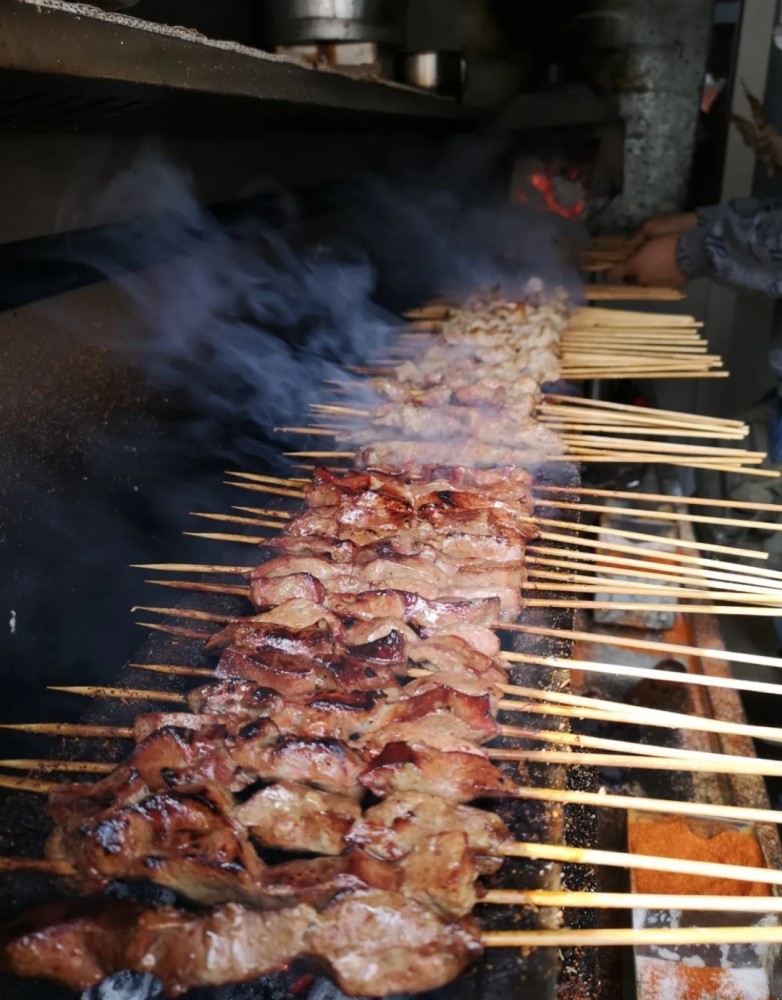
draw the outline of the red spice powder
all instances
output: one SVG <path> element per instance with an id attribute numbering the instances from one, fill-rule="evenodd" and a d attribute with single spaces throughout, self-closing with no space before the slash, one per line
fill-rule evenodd
<path id="1" fill-rule="evenodd" d="M 682 821 L 638 821 L 629 826 L 629 849 L 631 853 L 758 867 L 765 867 L 761 849 L 751 833 L 727 830 L 708 838 L 696 834 Z M 636 870 L 635 875 L 635 888 L 638 893 L 769 896 L 768 885 L 731 879 L 650 871 Z"/>
<path id="2" fill-rule="evenodd" d="M 689 966 L 666 961 L 644 959 L 639 965 L 639 995 L 654 1000 L 749 1000 L 771 1000 L 763 971 L 758 969 L 743 969 L 735 970 L 716 968 Z"/>

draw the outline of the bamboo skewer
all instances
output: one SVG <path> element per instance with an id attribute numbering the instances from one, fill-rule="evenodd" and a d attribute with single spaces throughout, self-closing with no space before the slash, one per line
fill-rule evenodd
<path id="1" fill-rule="evenodd" d="M 115 770 L 118 765 L 109 762 L 97 761 L 45 759 L 35 758 L 27 758 L 25 759 L 10 759 L 0 760 L 0 767 L 15 770 L 42 772 L 54 772 L 88 774 L 108 774 Z"/>
<path id="2" fill-rule="evenodd" d="M 548 579 L 583 583 L 609 581 L 614 577 L 624 580 L 646 580 L 653 584 L 662 583 L 692 587 L 709 585 L 715 591 L 730 591 L 766 595 L 782 595 L 782 588 L 770 580 L 738 574 L 731 574 L 675 564 L 667 572 L 664 564 L 621 557 L 610 559 L 594 554 L 582 553 L 583 558 L 550 558 L 535 555 L 527 556 L 525 561 L 528 568 L 528 578 L 538 580 Z M 556 552 L 538 546 L 537 552 Z M 551 570 L 542 570 L 541 566 L 549 566 Z"/>
<path id="3" fill-rule="evenodd" d="M 743 615 L 757 617 L 779 617 L 779 609 L 773 606 L 731 605 L 676 603 L 650 603 L 644 602 L 642 606 L 644 612 L 671 613 L 693 613 L 719 615 Z M 600 600 L 572 600 L 538 599 L 525 599 L 526 607 L 555 608 L 568 608 L 580 610 L 620 610 L 639 611 L 638 601 Z"/>
<path id="4" fill-rule="evenodd" d="M 294 499 L 303 499 L 304 494 L 299 491 L 288 489 L 284 489 L 268 484 L 257 482 L 241 482 L 226 480 L 223 484 L 229 486 L 253 492 L 286 497 Z"/>
<path id="5" fill-rule="evenodd" d="M 519 519 L 529 523 L 546 527 L 564 528 L 576 533 L 604 535 L 660 544 L 668 544 L 677 549 L 691 549 L 746 558 L 768 559 L 768 554 L 742 548 L 722 545 L 715 543 L 704 543 L 694 540 L 675 538 L 665 538 L 658 535 L 619 528 L 582 524 L 556 519 L 537 517 L 523 517 Z"/>
<path id="6" fill-rule="evenodd" d="M 752 681 L 727 677 L 714 677 L 706 675 L 625 665 L 625 666 L 598 661 L 544 657 L 507 651 L 501 651 L 501 658 L 513 663 L 527 663 L 544 667 L 574 670 L 661 682 L 736 690 L 778 696 L 782 696 L 782 685 L 775 683 Z"/>
<path id="7" fill-rule="evenodd" d="M 748 429 L 746 423 L 735 419 L 686 413 L 674 410 L 640 407 L 633 404 L 625 404 L 582 397 L 566 396 L 548 393 L 544 397 L 544 405 L 552 403 L 556 406 L 562 405 L 576 409 L 596 409 L 600 411 L 611 411 L 617 415 L 617 419 L 621 419 L 625 415 L 638 415 L 646 412 L 660 420 L 680 420 L 729 427 L 737 429 Z"/>
<path id="8" fill-rule="evenodd" d="M 573 547 L 566 558 L 612 560 L 615 553 L 629 554 L 636 559 L 642 556 L 644 565 L 667 571 L 678 571 L 680 567 L 691 568 L 700 567 L 705 570 L 735 572 L 737 564 L 723 560 L 686 555 L 675 550 L 661 550 L 610 542 L 551 532 L 541 531 L 537 537 L 528 543 L 528 552 L 562 555 L 562 550 L 543 545 L 537 540 L 564 542 Z M 764 567 L 741 565 L 741 576 L 770 580 L 778 582 L 781 576 L 777 571 Z"/>
<path id="9" fill-rule="evenodd" d="M 244 576 L 252 572 L 255 566 L 238 566 L 206 564 L 172 563 L 156 563 L 152 564 L 131 564 L 131 568 L 137 568 L 162 572 L 166 571 L 177 572 L 189 572 L 207 574 L 239 575 Z"/>
<path id="10" fill-rule="evenodd" d="M 749 822 L 776 823 L 782 818 L 782 813 L 769 809 L 687 802 L 675 800 L 646 798 L 569 790 L 553 789 L 519 785 L 514 791 L 513 796 L 531 801 L 599 806 L 644 812 L 667 812 L 673 815 L 682 815 Z M 59 783 L 0 774 L 0 787 L 46 794 L 50 794 L 57 789 Z M 526 738 L 547 740 L 554 736 L 561 737 L 567 734 L 518 730 L 514 727 L 501 727 L 503 735 L 514 736 L 521 734 Z M 27 724 L 23 731 L 45 731 L 42 727 L 57 729 L 57 724 Z M 131 733 L 125 738 L 132 738 L 132 730 L 119 730 L 124 734 Z M 661 756 L 669 756 L 668 748 L 659 748 L 665 751 Z M 3 727 L 19 730 L 19 725 Z M 688 756 L 694 757 L 696 752 L 692 751 Z M 650 746 L 644 745 L 643 749 L 648 751 Z"/>
<path id="11" fill-rule="evenodd" d="M 0 725 L 0 730 L 9 730 L 44 735 L 107 739 L 115 738 L 124 739 L 132 739 L 134 734 L 133 729 L 113 726 L 61 723 L 9 723 Z"/>
<path id="12" fill-rule="evenodd" d="M 254 536 L 228 533 L 182 532 L 185 536 L 205 539 L 215 541 L 220 541 L 259 546 L 263 545 L 271 540 L 269 536 Z"/>
<path id="13" fill-rule="evenodd" d="M 680 713 L 647 710 L 645 719 L 640 712 L 623 711 L 621 706 L 608 703 L 609 709 L 593 709 L 566 704 L 545 704 L 541 702 L 526 702 L 504 699 L 499 702 L 500 709 L 523 712 L 528 714 L 569 718 L 591 718 L 606 722 L 688 729 L 699 731 L 751 736 L 782 742 L 782 732 L 770 727 L 757 727 L 701 718 L 693 719 Z M 570 733 L 565 733 L 508 726 L 500 726 L 500 733 L 507 736 L 578 747 L 636 753 L 644 756 L 691 760 L 713 764 L 718 768 L 725 763 L 743 763 L 743 758 L 728 758 L 703 751 L 694 751 Z M 185 696 L 166 691 L 95 686 L 57 686 L 49 689 L 89 697 L 100 697 L 124 700 L 165 701 L 183 705 L 188 704 Z M 762 761 L 757 764 L 765 774 L 782 774 L 782 762 Z"/>
<path id="14" fill-rule="evenodd" d="M 725 760 L 726 755 L 714 755 L 720 759 L 711 763 L 698 760 L 655 757 L 631 754 L 588 752 L 576 752 L 569 750 L 505 750 L 489 748 L 488 757 L 495 761 L 513 761 L 529 763 L 554 764 L 578 767 L 681 772 L 732 774 L 746 774 L 758 776 L 773 776 L 781 762 L 775 761 L 762 762 L 759 758 L 746 758 L 734 757 Z"/>
<path id="15" fill-rule="evenodd" d="M 485 948 L 514 948 L 577 947 L 581 948 L 604 946 L 648 947 L 653 946 L 670 947 L 686 945 L 782 943 L 782 926 L 754 926 L 729 927 L 667 927 L 575 929 L 484 932 L 480 937 Z"/>
<path id="16" fill-rule="evenodd" d="M 191 592 L 200 592 L 242 597 L 250 600 L 251 594 L 251 587 L 235 586 L 203 583 L 194 581 L 176 581 L 147 579 L 143 583 L 171 589 L 185 590 Z"/>
<path id="17" fill-rule="evenodd" d="M 7 723 L 0 725 L 0 730 L 8 730 L 32 734 L 59 737 L 132 740 L 134 736 L 134 730 L 128 727 L 108 726 L 98 726 L 82 724 L 60 723 Z"/>
<path id="18" fill-rule="evenodd" d="M 782 658 L 728 650 L 707 648 L 640 638 L 598 634 L 576 630 L 561 629 L 553 629 L 542 626 L 523 625 L 525 624 L 501 624 L 496 627 L 501 629 L 557 638 L 568 639 L 647 650 L 664 653 L 691 656 L 756 665 L 782 668 Z M 524 654 L 508 653 L 501 653 L 504 658 Z"/>
<path id="19" fill-rule="evenodd" d="M 184 695 L 168 691 L 139 689 L 94 685 L 86 685 L 70 686 L 55 685 L 47 686 L 47 690 L 85 696 L 124 700 L 162 701 L 173 704 L 186 705 L 187 701 Z"/>
<path id="20" fill-rule="evenodd" d="M 715 862 L 707 862 L 651 855 L 646 855 L 525 842 L 511 842 L 498 848 L 501 855 L 529 860 L 584 864 L 700 876 L 772 885 L 782 885 L 782 872 L 772 869 Z M 73 871 L 67 862 L 27 858 L 14 858 L 0 857 L 0 870 L 9 871 L 39 870 L 59 874 L 69 874 Z M 742 901 L 753 899 L 768 903 L 771 897 L 743 897 L 738 897 Z M 732 897 L 720 896 L 722 900 Z"/>
<path id="21" fill-rule="evenodd" d="M 283 526 L 279 520 L 265 520 L 254 518 L 218 513 L 208 513 L 190 512 L 191 516 L 197 517 L 210 520 L 259 527 L 266 527 L 278 530 Z"/>
<path id="22" fill-rule="evenodd" d="M 618 517 L 632 517 L 642 519 L 709 524 L 727 527 L 737 527 L 771 531 L 782 531 L 782 521 L 754 521 L 750 519 L 711 516 L 670 511 L 650 510 L 638 507 L 626 507 L 554 500 L 547 498 L 541 501 L 543 505 L 560 509 L 583 511 L 593 513 L 609 513 Z"/>
<path id="23" fill-rule="evenodd" d="M 530 574 L 523 590 L 533 594 L 537 592 L 573 594 L 580 594 L 655 597 L 672 601 L 685 600 L 729 601 L 754 606 L 779 608 L 782 604 L 782 594 L 769 591 L 740 591 L 700 590 L 689 587 L 676 587 L 667 583 L 657 584 L 643 584 L 627 582 L 621 579 L 606 581 L 596 578 L 581 577 L 568 579 L 564 583 L 562 573 L 544 573 Z M 690 605 L 685 605 L 681 610 L 687 610 Z M 529 604 L 529 599 L 525 597 L 525 603 Z"/>
<path id="24" fill-rule="evenodd" d="M 671 910 L 690 910 L 710 912 L 782 913 L 782 898 L 773 896 L 743 896 L 592 892 L 587 891 L 515 890 L 499 889 L 488 890 L 478 904 L 528 906 L 563 908 Z"/>
<path id="25" fill-rule="evenodd" d="M 686 506 L 727 507 L 737 509 L 776 513 L 782 515 L 782 504 L 699 497 L 682 497 L 663 494 L 645 493 L 581 487 L 553 486 L 536 484 L 532 487 L 534 492 L 547 494 L 554 493 L 635 500 L 637 502 L 660 502 Z"/>

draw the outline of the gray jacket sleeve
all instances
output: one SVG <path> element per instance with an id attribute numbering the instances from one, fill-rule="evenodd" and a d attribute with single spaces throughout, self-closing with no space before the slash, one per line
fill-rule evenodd
<path id="1" fill-rule="evenodd" d="M 738 199 L 722 206 L 698 210 L 699 225 L 683 233 L 679 240 L 677 258 L 680 267 L 688 277 L 710 276 L 725 283 L 761 291 L 774 296 L 782 296 L 782 198 L 763 201 L 755 199 Z"/>

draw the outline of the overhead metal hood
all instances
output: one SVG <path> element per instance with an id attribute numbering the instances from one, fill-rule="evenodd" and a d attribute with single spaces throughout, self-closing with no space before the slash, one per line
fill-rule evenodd
<path id="1" fill-rule="evenodd" d="M 175 131 L 220 130 L 272 118 L 384 116 L 454 124 L 473 122 L 479 113 L 452 101 L 386 81 L 359 79 L 331 69 L 311 68 L 296 61 L 233 42 L 210 39 L 190 29 L 168 26 L 61 0 L 0 0 L 0 129 L 130 129 L 160 127 Z"/>

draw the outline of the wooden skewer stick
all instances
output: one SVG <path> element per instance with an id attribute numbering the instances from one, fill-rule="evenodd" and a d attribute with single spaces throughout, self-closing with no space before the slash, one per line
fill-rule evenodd
<path id="1" fill-rule="evenodd" d="M 212 638 L 213 633 L 180 627 L 144 622 L 135 622 L 138 626 L 146 629 L 176 636 L 182 638 L 194 639 L 203 642 L 205 642 Z"/>
<path id="2" fill-rule="evenodd" d="M 536 517 L 524 517 L 519 519 L 537 525 L 567 529 L 573 532 L 633 539 L 638 541 L 653 542 L 659 545 L 669 544 L 674 549 L 691 549 L 735 556 L 742 558 L 768 558 L 768 553 L 759 554 L 752 550 L 722 545 L 715 543 L 704 543 L 694 540 L 674 538 L 665 538 L 654 534 L 598 525 L 590 525 L 555 519 Z"/>
<path id="3" fill-rule="evenodd" d="M 683 568 L 688 571 L 700 568 L 709 572 L 736 574 L 740 570 L 739 576 L 760 580 L 768 580 L 778 584 L 782 583 L 780 572 L 764 567 L 751 566 L 710 558 L 691 556 L 672 550 L 658 550 L 566 535 L 557 533 L 541 532 L 538 537 L 543 540 L 552 540 L 576 547 L 564 555 L 568 559 L 610 561 L 617 558 L 616 553 L 629 554 L 650 568 L 676 572 Z M 548 547 L 533 539 L 528 543 L 528 551 L 534 554 L 543 553 L 563 556 L 562 550 Z M 584 551 L 593 548 L 594 552 Z"/>
<path id="4" fill-rule="evenodd" d="M 506 948 L 581 947 L 616 946 L 638 947 L 663 946 L 668 947 L 703 944 L 753 944 L 782 942 L 782 926 L 751 926 L 721 927 L 668 927 L 573 929 L 482 932 L 481 942 L 485 948 Z"/>
<path id="5" fill-rule="evenodd" d="M 210 668 L 201 668 L 186 666 L 162 664 L 152 664 L 130 663 L 127 665 L 131 668 L 162 674 L 178 676 L 201 677 L 211 679 L 215 679 L 215 671 Z"/>
<path id="6" fill-rule="evenodd" d="M 343 415 L 358 416 L 370 416 L 372 411 L 368 410 L 334 404 L 321 404 L 313 403 L 309 405 L 312 410 L 321 413 L 331 413 Z"/>
<path id="7" fill-rule="evenodd" d="M 253 536 L 227 533 L 183 532 L 184 535 L 191 537 L 201 538 L 214 541 L 221 541 L 258 546 L 262 545 L 270 540 L 270 536 Z M 275 526 L 279 529 L 280 525 Z"/>
<path id="8" fill-rule="evenodd" d="M 563 747 L 576 747 L 582 749 L 604 751 L 645 756 L 655 758 L 691 760 L 719 767 L 722 762 L 723 754 L 710 752 L 668 747 L 626 740 L 620 740 L 591 736 L 579 733 L 564 732 L 526 727 L 502 725 L 500 729 L 500 735 Z M 602 721 L 613 721 L 607 713 Z"/>
<path id="9" fill-rule="evenodd" d="M 519 624 L 500 624 L 496 628 L 564 639 L 570 639 L 629 648 L 649 650 L 669 654 L 692 656 L 703 658 L 782 668 L 782 658 L 718 649 L 707 648 L 640 638 L 598 634 L 577 630 L 553 629 L 541 626 L 534 626 Z M 505 658 L 522 654 L 502 653 Z"/>
<path id="10" fill-rule="evenodd" d="M 220 513 L 208 513 L 190 512 L 191 516 L 220 522 L 224 522 L 257 527 L 266 527 L 278 530 L 283 526 L 279 520 L 264 520 L 260 519 Z"/>
<path id="11" fill-rule="evenodd" d="M 196 581 L 177 581 L 148 579 L 143 583 L 171 589 L 184 590 L 191 592 L 198 592 L 219 594 L 242 597 L 249 599 L 252 591 L 249 587 L 201 583 Z"/>
<path id="12" fill-rule="evenodd" d="M 504 691 L 517 697 L 500 699 L 498 707 L 507 711 L 579 719 L 593 719 L 631 725 L 643 725 L 744 736 L 782 743 L 782 730 L 772 727 L 742 724 L 708 718 L 692 717 L 685 714 L 651 709 L 638 709 L 631 706 L 599 699 L 547 692 L 510 685 L 502 685 Z M 131 700 L 151 700 L 186 705 L 188 701 L 184 695 L 168 691 L 91 685 L 87 686 L 52 686 L 47 689 L 84 696 Z M 205 672 L 212 680 L 215 676 L 208 671 L 180 667 L 167 671 L 173 674 L 203 676 Z M 589 738 L 590 744 L 600 748 L 613 747 L 616 741 L 599 740 L 596 744 Z M 429 675 L 427 671 L 410 670 L 411 676 L 419 677 Z M 628 744 L 622 742 L 615 749 L 627 749 Z M 659 749 L 666 755 L 665 748 L 653 748 L 656 754 Z M 782 762 L 778 770 L 782 775 Z M 164 673 L 159 667 L 157 672 Z"/>
<path id="13" fill-rule="evenodd" d="M 478 903 L 488 905 L 523 905 L 540 907 L 604 909 L 630 909 L 639 908 L 655 910 L 675 909 L 680 910 L 746 912 L 782 912 L 782 898 L 770 896 L 719 896 L 658 894 L 636 894 L 534 890 L 489 890 Z M 76 874 L 76 869 L 69 862 L 21 857 L 0 857 L 0 872 L 35 872 L 68 878 Z"/>
<path id="14" fill-rule="evenodd" d="M 289 512 L 267 508 L 262 508 L 239 506 L 234 506 L 230 509 L 256 514 L 263 517 L 277 518 L 283 520 L 289 520 L 293 517 Z"/>
<path id="15" fill-rule="evenodd" d="M 494 761 L 522 761 L 528 763 L 538 763 L 601 768 L 653 770 L 679 772 L 705 772 L 725 774 L 747 774 L 767 776 L 776 772 L 782 761 L 762 761 L 757 758 L 731 758 L 727 760 L 720 754 L 714 755 L 718 758 L 713 763 L 679 758 L 666 758 L 643 756 L 635 754 L 601 753 L 579 753 L 567 750 L 505 750 L 489 748 L 488 755 Z"/>
<path id="16" fill-rule="evenodd" d="M 505 710 L 583 718 L 596 718 L 604 721 L 621 722 L 633 725 L 645 725 L 739 735 L 782 742 L 782 729 L 762 727 L 651 709 L 600 699 L 500 683 L 499 688 L 503 693 L 525 700 L 502 699 L 498 706 Z M 214 671 L 208 668 L 196 668 L 179 665 L 159 665 L 129 664 L 129 666 L 162 674 L 215 679 Z M 57 689 L 92 696 L 121 697 L 125 689 L 87 688 L 58 688 Z M 764 767 L 763 774 L 782 774 L 782 762 L 770 761 L 752 761 Z M 413 668 L 407 671 L 408 675 L 415 678 L 431 676 L 432 671 Z M 159 695 L 168 697 L 168 693 L 144 690 L 144 694 L 150 696 Z M 744 764 L 744 758 L 735 758 L 732 763 Z M 539 703 L 550 703 L 550 708 L 545 708 Z M 726 760 L 725 755 L 720 755 L 720 763 Z M 778 691 L 782 696 L 782 685 Z M 501 759 L 520 759 L 505 757 Z"/>
<path id="17" fill-rule="evenodd" d="M 55 791 L 58 787 L 60 783 L 33 778 L 24 778 L 11 775 L 0 774 L 0 788 L 17 791 L 48 795 Z"/>
<path id="18" fill-rule="evenodd" d="M 584 370 L 568 369 L 563 366 L 562 377 L 572 381 L 579 381 L 597 379 L 629 378 L 635 375 L 643 379 L 660 378 L 673 379 L 712 378 L 728 378 L 731 372 L 723 370 L 691 371 L 674 372 L 670 371 L 646 370 L 640 372 L 636 369 L 624 369 Z"/>
<path id="19" fill-rule="evenodd" d="M 779 617 L 779 607 L 772 606 L 730 605 L 677 603 L 651 603 L 643 602 L 643 612 L 688 613 L 735 615 L 743 615 L 757 617 Z M 529 607 L 554 608 L 567 608 L 583 610 L 623 610 L 638 611 L 639 605 L 637 601 L 570 600 L 526 599 L 525 604 Z"/>
<path id="20" fill-rule="evenodd" d="M 236 616 L 207 612 L 194 609 L 174 608 L 142 606 L 133 606 L 130 612 L 144 611 L 174 618 L 181 618 L 220 624 L 245 620 L 252 621 L 252 618 L 247 619 L 240 616 Z"/>
<path id="21" fill-rule="evenodd" d="M 545 505 L 563 509 L 578 510 L 596 513 L 609 513 L 620 517 L 630 516 L 643 519 L 712 524 L 728 527 L 745 527 L 759 530 L 778 531 L 782 530 L 782 521 L 754 521 L 750 519 L 719 517 L 671 511 L 652 510 L 636 507 L 622 507 L 576 502 L 560 501 L 547 498 L 542 501 Z"/>
<path id="22" fill-rule="evenodd" d="M 653 798 L 565 789 L 525 786 L 519 786 L 515 795 L 526 800 L 550 803 L 587 805 L 603 808 L 612 808 L 642 812 L 665 813 L 673 815 L 729 820 L 753 823 L 779 823 L 782 819 L 782 814 L 779 810 Z"/>
<path id="23" fill-rule="evenodd" d="M 247 575 L 256 567 L 252 566 L 238 566 L 206 564 L 172 563 L 157 563 L 155 564 L 131 564 L 131 568 L 137 568 L 162 572 L 189 572 L 206 574 Z"/>
<path id="24" fill-rule="evenodd" d="M 777 776 L 782 773 L 782 762 L 755 758 L 746 758 L 714 754 L 714 763 L 682 758 L 669 758 L 613 753 L 579 753 L 566 750 L 509 750 L 488 747 L 485 752 L 490 760 L 612 768 L 616 769 L 647 770 L 678 772 L 708 772 L 724 774 L 747 774 L 757 776 Z M 98 761 L 84 761 L 49 759 L 0 760 L 0 767 L 24 771 L 109 774 L 121 765 Z"/>
<path id="25" fill-rule="evenodd" d="M 553 573 L 536 574 L 531 572 L 523 589 L 533 594 L 537 592 L 575 594 L 658 597 L 675 601 L 680 599 L 687 600 L 731 601 L 735 603 L 745 603 L 751 606 L 761 606 L 778 607 L 782 606 L 782 594 L 768 590 L 727 592 L 716 590 L 699 590 L 692 587 L 676 587 L 664 582 L 660 585 L 632 583 L 619 579 L 612 581 L 586 577 L 573 579 L 562 582 L 552 582 L 552 578 L 563 579 L 561 574 Z"/>
<path id="26" fill-rule="evenodd" d="M 301 491 L 302 487 L 307 484 L 307 480 L 292 478 L 284 478 L 268 476 L 263 474 L 253 473 L 235 470 L 225 470 L 225 474 L 248 480 L 283 486 L 287 488 Z"/>
<path id="27" fill-rule="evenodd" d="M 656 426 L 643 424 L 625 425 L 621 428 L 606 428 L 596 421 L 576 421 L 543 414 L 539 419 L 540 423 L 562 435 L 564 440 L 577 444 L 580 436 L 599 429 L 607 434 L 632 432 L 638 438 L 649 438 L 662 437 L 666 439 L 677 437 L 689 439 L 722 439 L 731 441 L 743 439 L 746 435 L 731 431 L 692 429 L 660 425 Z M 607 436 L 604 440 L 609 444 L 613 439 Z M 726 449 L 728 455 L 732 455 L 734 449 Z M 334 428 L 333 433 L 338 433 L 340 429 Z M 636 441 L 635 448 L 641 443 Z"/>
<path id="28" fill-rule="evenodd" d="M 499 890 L 488 890 L 478 903 L 492 905 L 515 905 L 562 908 L 627 909 L 670 910 L 691 910 L 709 912 L 738 912 L 755 913 L 782 912 L 782 898 L 771 896 L 740 896 L 594 892 L 583 892 L 540 890 Z"/>
<path id="29" fill-rule="evenodd" d="M 223 483 L 225 485 L 254 492 L 297 499 L 303 499 L 303 495 L 301 492 L 289 489 L 285 489 L 262 483 L 235 482 L 230 480 Z"/>
<path id="30" fill-rule="evenodd" d="M 136 689 L 95 685 L 89 686 L 58 686 L 48 686 L 47 690 L 57 691 L 89 697 L 128 700 L 162 701 L 174 704 L 186 705 L 187 701 L 183 695 L 172 692 L 156 690 Z"/>
<path id="31" fill-rule="evenodd" d="M 134 735 L 133 729 L 114 726 L 91 725 L 62 723 L 27 723 L 23 724 L 0 724 L 0 730 L 9 730 L 51 736 L 108 739 L 114 738 L 123 739 L 133 739 Z"/>
<path id="32" fill-rule="evenodd" d="M 677 290 L 664 287 L 640 286 L 608 285 L 589 285 L 584 288 L 583 293 L 585 301 L 680 301 L 686 298 L 685 294 Z"/>
<path id="33" fill-rule="evenodd" d="M 10 759 L 0 760 L 0 767 L 16 770 L 46 772 L 109 774 L 118 766 L 108 762 L 98 761 L 68 760 L 28 758 L 29 759 Z"/>
<path id="34" fill-rule="evenodd" d="M 725 507 L 762 512 L 770 512 L 782 515 L 782 504 L 733 500 L 717 498 L 689 497 L 672 496 L 665 494 L 643 493 L 631 491 L 621 491 L 582 487 L 554 486 L 533 484 L 534 492 L 547 494 L 551 493 L 603 497 L 618 499 L 629 499 L 638 502 L 659 502 L 687 506 Z"/>
<path id="35" fill-rule="evenodd" d="M 782 742 L 782 728 L 757 726 L 652 709 L 633 710 L 632 706 L 606 702 L 600 699 L 592 699 L 594 708 L 587 705 L 570 705 L 564 702 L 543 705 L 533 701 L 517 701 L 507 698 L 499 701 L 499 707 L 507 711 L 556 716 L 575 719 L 592 719 L 637 726 L 648 726 L 681 730 L 728 734 L 766 740 L 770 742 Z"/>
<path id="36" fill-rule="evenodd" d="M 577 848 L 529 842 L 511 842 L 499 847 L 498 853 L 507 857 L 514 857 L 537 861 L 574 863 L 700 876 L 772 885 L 782 885 L 782 871 L 771 869 L 714 862 L 706 862 L 660 856 Z M 73 869 L 65 862 L 26 858 L 0 858 L 0 870 L 11 871 L 37 870 L 69 875 Z M 767 903 L 770 897 L 739 897 L 744 900 L 754 898 Z M 720 895 L 719 899 L 731 898 Z"/>
<path id="37" fill-rule="evenodd" d="M 533 655 L 503 651 L 501 657 L 509 662 L 526 663 L 548 667 L 555 666 L 561 669 L 571 669 L 587 672 L 620 676 L 660 682 L 719 688 L 778 696 L 782 696 L 782 684 L 744 680 L 731 677 L 713 677 L 707 675 L 624 665 L 620 665 L 594 661 L 539 657 Z"/>
<path id="38" fill-rule="evenodd" d="M 618 416 L 622 414 L 636 414 L 652 413 L 656 419 L 661 420 L 665 419 L 680 420 L 731 427 L 741 430 L 748 428 L 743 421 L 727 418 L 706 416 L 665 409 L 650 409 L 631 404 L 625 404 L 593 399 L 586 397 L 574 397 L 548 393 L 544 395 L 544 401 L 552 401 L 556 404 L 574 408 L 597 409 L 601 411 L 610 410 L 616 412 Z M 604 337 L 602 331 L 599 336 Z"/>
<path id="39" fill-rule="evenodd" d="M 615 576 L 621 581 L 633 579 L 645 580 L 652 584 L 678 584 L 686 587 L 709 586 L 715 591 L 737 592 L 770 596 L 782 595 L 782 588 L 761 578 L 743 577 L 738 573 L 731 579 L 728 574 L 721 574 L 692 567 L 677 567 L 681 572 L 666 572 L 658 568 L 660 564 L 648 564 L 641 560 L 635 561 L 619 557 L 615 560 L 598 560 L 591 562 L 587 559 L 562 559 L 527 556 L 528 577 L 537 581 L 548 579 L 572 582 L 590 583 L 609 582 Z M 552 570 L 543 570 L 541 566 L 550 566 Z"/>

